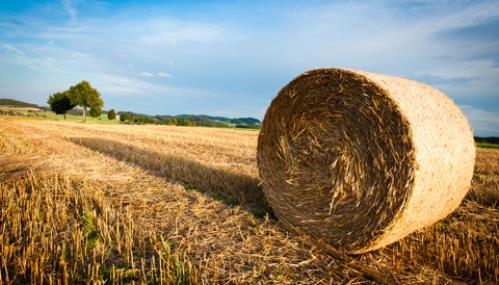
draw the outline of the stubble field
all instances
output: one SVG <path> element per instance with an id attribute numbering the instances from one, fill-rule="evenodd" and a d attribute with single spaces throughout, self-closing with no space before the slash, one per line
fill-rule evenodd
<path id="1" fill-rule="evenodd" d="M 260 189 L 255 157 L 258 132 L 226 129 L 158 126 L 100 125 L 0 117 L 0 198 L 1 214 L 0 283 L 96 283 L 119 284 L 128 282 L 167 284 L 361 284 L 382 282 L 404 284 L 497 283 L 499 276 L 499 208 L 499 150 L 478 149 L 472 188 L 460 207 L 448 218 L 431 227 L 419 231 L 388 247 L 363 255 L 345 255 L 330 248 L 325 248 L 311 238 L 295 234 L 283 228 L 273 216 Z"/>

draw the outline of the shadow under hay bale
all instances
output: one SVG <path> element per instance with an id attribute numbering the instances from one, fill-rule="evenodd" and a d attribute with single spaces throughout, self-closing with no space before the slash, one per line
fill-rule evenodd
<path id="1" fill-rule="evenodd" d="M 166 177 L 171 180 L 182 182 L 187 190 L 192 188 L 226 204 L 230 206 L 240 205 L 249 209 L 257 216 L 262 216 L 267 213 L 272 214 L 270 207 L 266 204 L 263 193 L 259 185 L 258 179 L 247 175 L 234 173 L 226 169 L 219 169 L 205 165 L 201 163 L 178 156 L 170 155 L 151 150 L 139 148 L 135 146 L 107 139 L 91 137 L 72 137 L 69 141 L 109 156 L 119 160 L 134 164 L 148 171 L 157 176 Z"/>
<path id="2" fill-rule="evenodd" d="M 257 162 L 263 188 L 267 199 L 279 220 L 292 229 L 298 228 L 343 250 L 353 253 L 362 253 L 388 245 L 423 227 L 428 226 L 445 217 L 457 207 L 468 191 L 473 172 L 475 153 L 472 132 L 466 119 L 457 106 L 438 90 L 414 81 L 366 72 L 340 69 L 319 69 L 303 73 L 283 88 L 272 102 L 265 116 L 258 142 Z"/>

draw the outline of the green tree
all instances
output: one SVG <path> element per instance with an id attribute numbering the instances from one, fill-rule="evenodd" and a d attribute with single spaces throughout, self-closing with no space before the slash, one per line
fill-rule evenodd
<path id="1" fill-rule="evenodd" d="M 124 121 L 130 120 L 131 117 L 130 116 L 128 113 L 122 113 L 118 114 L 120 115 L 120 121 L 122 122 L 126 122 Z"/>
<path id="2" fill-rule="evenodd" d="M 101 107 L 91 107 L 89 113 L 92 117 L 99 117 L 102 112 L 102 111 Z"/>
<path id="3" fill-rule="evenodd" d="M 107 116 L 109 120 L 113 120 L 116 119 L 116 113 L 114 109 L 112 109 L 108 111 Z"/>
<path id="4" fill-rule="evenodd" d="M 83 123 L 86 123 L 87 109 L 88 107 L 93 108 L 101 108 L 104 103 L 100 96 L 100 93 L 94 88 L 86 81 L 82 81 L 75 85 L 70 87 L 68 92 L 71 99 L 72 104 L 81 106 L 83 110 Z"/>
<path id="5" fill-rule="evenodd" d="M 50 96 L 49 97 L 47 102 L 50 106 L 51 110 L 57 114 L 63 114 L 64 116 L 65 121 L 66 119 L 66 113 L 70 110 L 74 108 L 75 106 L 72 102 L 68 92 L 64 91 L 65 92 L 57 92 Z"/>

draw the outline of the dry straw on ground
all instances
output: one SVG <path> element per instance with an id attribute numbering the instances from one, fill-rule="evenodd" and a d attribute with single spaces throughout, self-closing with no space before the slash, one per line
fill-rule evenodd
<path id="1" fill-rule="evenodd" d="M 445 217 L 455 209 L 466 195 L 472 178 L 475 158 L 475 149 L 472 132 L 465 117 L 454 103 L 438 90 L 414 81 L 366 72 L 340 69 L 319 69 L 303 73 L 282 89 L 267 111 L 259 138 L 257 159 L 264 192 L 278 219 L 291 228 L 302 230 L 339 248 L 352 253 L 362 253 L 385 246 L 398 240 L 420 228 L 430 225 Z"/>
<path id="2" fill-rule="evenodd" d="M 43 275 L 45 285 L 64 277 L 64 270 L 70 268 L 69 280 L 75 277 L 83 283 L 148 283 L 179 284 L 178 278 L 188 277 L 190 281 L 206 284 L 374 284 L 380 273 L 397 284 L 498 284 L 499 268 L 497 250 L 499 246 L 499 151 L 478 149 L 473 187 L 458 209 L 452 215 L 432 226 L 418 231 L 391 245 L 366 254 L 345 256 L 327 246 L 319 247 L 305 235 L 297 235 L 282 228 L 281 224 L 271 216 L 260 218 L 252 212 L 263 207 L 253 195 L 259 193 L 256 155 L 258 132 L 240 130 L 142 125 L 98 125 L 4 117 L 0 116 L 0 175 L 5 179 L 0 182 L 2 214 L 0 221 L 4 236 L 0 249 L 0 274 L 4 284 L 28 283 Z M 68 200 L 89 201 L 83 215 L 80 207 L 70 207 Z M 55 222 L 41 223 L 36 222 L 48 208 L 57 210 L 48 212 Z M 255 187 L 245 187 L 246 181 L 235 178 L 249 176 Z M 24 195 L 30 185 L 34 185 L 36 195 Z M 30 220 L 19 219 L 19 206 Z M 161 237 L 170 245 L 170 251 L 165 250 Z M 65 267 L 58 266 L 60 258 L 64 257 Z M 83 248 L 88 239 L 93 246 Z M 71 257 L 63 252 L 75 252 Z M 81 256 L 86 266 L 81 268 Z"/>

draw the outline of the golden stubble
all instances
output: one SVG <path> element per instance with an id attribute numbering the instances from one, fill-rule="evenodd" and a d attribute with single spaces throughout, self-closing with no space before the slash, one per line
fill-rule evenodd
<path id="1" fill-rule="evenodd" d="M 179 284 L 200 283 L 264 284 L 268 283 L 291 284 L 369 283 L 373 271 L 380 273 L 390 283 L 445 283 L 454 281 L 493 283 L 497 281 L 498 216 L 497 203 L 499 165 L 497 151 L 479 150 L 472 190 L 463 203 L 453 215 L 431 227 L 421 230 L 390 246 L 364 255 L 339 258 L 318 247 L 307 238 L 287 231 L 273 216 L 262 195 L 257 174 L 255 158 L 258 132 L 220 129 L 154 126 L 96 125 L 34 120 L 0 118 L 0 178 L 2 215 L 1 282 L 60 283 L 86 282 Z"/>

